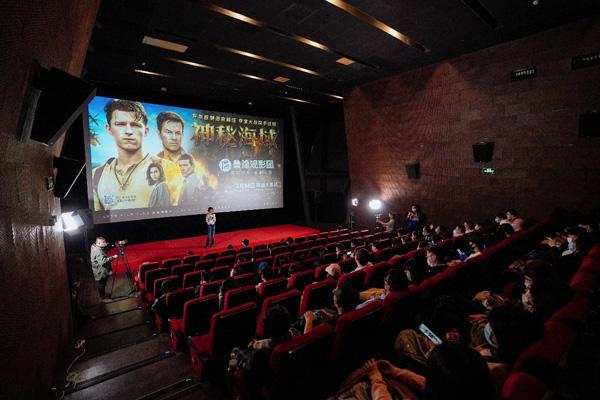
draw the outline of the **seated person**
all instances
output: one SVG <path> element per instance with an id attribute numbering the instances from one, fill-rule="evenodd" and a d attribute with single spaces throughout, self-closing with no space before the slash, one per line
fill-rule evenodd
<path id="1" fill-rule="evenodd" d="M 161 283 L 161 291 L 162 295 L 155 300 L 151 307 L 152 312 L 153 312 L 159 316 L 163 325 L 168 323 L 169 314 L 167 305 L 166 300 L 167 295 L 174 290 L 174 286 L 172 280 L 166 280 Z"/>
<path id="2" fill-rule="evenodd" d="M 257 340 L 252 340 L 248 345 L 247 350 L 242 350 L 237 348 L 232 351 L 233 354 L 238 354 L 238 359 L 233 362 L 230 361 L 230 370 L 235 370 L 236 381 L 244 381 L 249 392 L 241 397 L 256 399 L 262 398 L 261 393 L 262 386 L 270 386 L 271 383 L 270 360 L 272 350 L 279 344 L 289 341 L 295 333 L 291 328 L 290 323 L 291 319 L 287 309 L 280 305 L 274 305 L 268 309 L 267 313 L 264 320 L 264 335 L 263 339 Z"/>
<path id="3" fill-rule="evenodd" d="M 356 251 L 355 255 L 355 259 L 357 266 L 354 271 L 357 271 L 365 268 L 369 266 L 373 265 L 370 261 L 370 254 L 366 249 L 362 248 Z"/>
<path id="4" fill-rule="evenodd" d="M 472 236 L 474 237 L 471 237 L 468 243 L 469 249 L 470 249 L 470 253 L 466 259 L 467 260 L 478 256 L 482 254 L 484 247 L 483 242 L 481 238 L 477 236 Z"/>
<path id="5" fill-rule="evenodd" d="M 219 303 L 219 309 L 222 310 L 224 306 L 225 296 L 226 292 L 230 290 L 239 288 L 240 287 L 238 283 L 231 276 L 227 276 L 223 281 L 219 289 L 218 295 Z"/>
<path id="6" fill-rule="evenodd" d="M 513 228 L 514 232 L 518 232 L 522 230 L 524 219 L 518 215 L 517 211 L 514 209 L 509 209 L 506 213 L 506 220 L 510 223 Z"/>
<path id="7" fill-rule="evenodd" d="M 250 241 L 248 239 L 244 239 L 243 241 L 242 239 L 241 246 L 242 244 L 241 248 L 245 248 L 249 247 Z"/>
<path id="8" fill-rule="evenodd" d="M 336 263 L 332 263 L 327 267 L 325 269 L 326 274 L 326 278 L 331 278 L 335 280 L 336 280 L 341 276 L 342 272 L 340 265 Z"/>
<path id="9" fill-rule="evenodd" d="M 417 374 L 407 369 L 398 368 L 386 360 L 369 360 L 365 365 L 354 372 L 342 382 L 336 395 L 332 396 L 327 400 L 363 399 L 382 400 L 405 399 L 452 400 L 494 400 L 498 394 L 494 392 L 494 387 L 490 373 L 482 357 L 474 350 L 466 346 L 455 343 L 443 343 L 433 348 L 427 360 L 424 375 Z"/>
<path id="10" fill-rule="evenodd" d="M 427 265 L 428 267 L 425 273 L 425 277 L 431 277 L 437 274 L 445 269 L 447 265 L 444 261 L 444 253 L 441 247 L 433 246 L 427 249 L 426 258 Z"/>
<path id="11" fill-rule="evenodd" d="M 335 325 L 339 316 L 340 316 L 347 312 L 354 311 L 360 302 L 359 292 L 355 285 L 350 282 L 342 282 L 333 292 L 333 298 L 334 310 L 330 309 L 322 309 L 305 312 L 298 325 L 299 328 L 302 328 L 303 333 L 307 333 L 320 323 L 326 322 Z"/>
<path id="12" fill-rule="evenodd" d="M 433 234 L 433 230 L 428 226 L 427 226 L 422 229 L 422 240 L 424 241 L 431 242 L 432 240 Z"/>
<path id="13" fill-rule="evenodd" d="M 411 258 L 403 264 L 402 268 L 409 283 L 409 285 L 416 286 L 420 284 L 426 277 L 426 269 L 423 265 L 413 258 Z"/>
<path id="14" fill-rule="evenodd" d="M 453 230 L 452 236 L 455 237 L 459 237 L 464 235 L 465 233 L 465 228 L 461 225 L 457 225 Z"/>
<path id="15" fill-rule="evenodd" d="M 371 245 L 371 252 L 372 254 L 376 254 L 379 251 L 383 249 L 383 245 L 379 242 L 372 242 Z"/>
<path id="16" fill-rule="evenodd" d="M 498 226 L 502 225 L 503 224 L 507 224 L 511 223 L 507 220 L 506 215 L 506 213 L 501 212 L 497 214 L 496 215 L 494 221 Z"/>
<path id="17" fill-rule="evenodd" d="M 274 278 L 274 272 L 272 268 L 268 267 L 265 262 L 265 266 L 261 270 L 259 265 L 259 277 L 260 281 L 259 282 L 256 286 L 257 291 L 258 291 L 260 287 L 264 285 L 264 283 Z"/>
<path id="18" fill-rule="evenodd" d="M 523 283 L 525 290 L 521 297 L 521 302 L 525 310 L 530 312 L 535 316 L 542 321 L 546 321 L 561 307 L 571 299 L 572 293 L 566 282 L 561 280 L 556 270 L 550 264 L 537 260 L 531 260 L 526 263 L 523 269 L 523 274 L 524 278 Z"/>
<path id="19" fill-rule="evenodd" d="M 475 224 L 471 221 L 465 221 L 463 224 L 464 230 L 465 228 L 465 233 L 470 233 L 474 231 L 475 229 Z"/>
<path id="20" fill-rule="evenodd" d="M 360 309 L 375 300 L 383 301 L 388 294 L 392 292 L 403 291 L 407 289 L 409 282 L 403 270 L 394 268 L 389 270 L 388 273 L 384 279 L 384 285 L 383 289 L 379 288 L 373 288 L 360 292 L 360 299 L 364 301 L 355 308 Z"/>

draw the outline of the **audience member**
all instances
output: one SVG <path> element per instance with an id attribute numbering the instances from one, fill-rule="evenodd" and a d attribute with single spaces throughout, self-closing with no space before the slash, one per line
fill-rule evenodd
<path id="1" fill-rule="evenodd" d="M 354 256 L 357 266 L 355 270 L 355 271 L 363 269 L 369 266 L 373 265 L 370 261 L 370 254 L 366 249 L 362 248 L 361 248 L 356 251 L 355 256 L 355 258 Z"/>
<path id="2" fill-rule="evenodd" d="M 218 296 L 219 302 L 219 309 L 223 309 L 224 305 L 225 297 L 226 292 L 230 290 L 235 289 L 240 287 L 238 283 L 230 276 L 226 276 L 219 288 Z"/>
<path id="3" fill-rule="evenodd" d="M 519 216 L 518 215 L 516 210 L 514 209 L 509 209 L 506 213 L 506 218 L 507 220 L 511 225 L 514 231 L 514 232 L 518 232 L 522 230 L 524 219 Z"/>
<path id="4" fill-rule="evenodd" d="M 453 237 L 459 237 L 464 235 L 465 231 L 464 227 L 461 225 L 457 225 L 453 230 Z"/>
<path id="5" fill-rule="evenodd" d="M 402 268 L 408 280 L 409 284 L 415 286 L 420 284 L 426 277 L 426 271 L 424 266 L 419 264 L 413 257 L 403 264 Z"/>
<path id="6" fill-rule="evenodd" d="M 443 250 L 439 247 L 433 246 L 428 248 L 426 255 L 426 261 L 428 267 L 425 274 L 426 277 L 430 277 L 435 275 L 442 271 L 446 268 L 446 264 L 444 261 L 444 257 Z"/>
<path id="7" fill-rule="evenodd" d="M 170 293 L 174 290 L 174 286 L 172 280 L 166 280 L 161 283 L 161 296 L 155 299 L 155 300 L 151 307 L 151 310 L 160 317 L 163 326 L 168 323 L 168 318 L 170 317 L 167 306 L 166 297 Z"/>
<path id="8" fill-rule="evenodd" d="M 471 237 L 468 243 L 469 249 L 470 249 L 470 253 L 466 259 L 470 259 L 478 256 L 482 254 L 484 248 L 483 241 L 480 237 L 476 236 L 472 236 L 474 237 Z"/>
<path id="9" fill-rule="evenodd" d="M 475 224 L 471 221 L 465 221 L 463 224 L 465 234 L 466 233 L 470 233 L 474 231 L 475 229 Z"/>
<path id="10" fill-rule="evenodd" d="M 360 292 L 360 299 L 365 301 L 356 307 L 356 309 L 360 309 L 375 300 L 383 301 L 388 294 L 394 292 L 406 290 L 408 287 L 409 282 L 403 270 L 399 269 L 390 269 L 384 280 L 384 285 L 383 289 L 379 288 L 373 288 Z"/>
<path id="11" fill-rule="evenodd" d="M 413 204 L 410 209 L 407 213 L 405 219 L 405 228 L 410 231 L 418 230 L 424 223 L 424 217 L 418 205 L 417 204 Z"/>
<path id="12" fill-rule="evenodd" d="M 378 218 L 377 217 L 376 222 L 384 227 L 386 232 L 393 232 L 395 228 L 395 220 L 394 216 L 392 212 L 388 213 L 389 220 L 386 222 L 383 221 Z"/>
<path id="13" fill-rule="evenodd" d="M 325 322 L 334 324 L 340 316 L 347 312 L 355 310 L 360 301 L 359 292 L 355 285 L 350 282 L 342 282 L 333 292 L 333 299 L 334 309 L 324 309 L 309 311 L 305 312 L 303 316 L 304 322 L 303 332 L 307 333 L 319 324 Z"/>
<path id="14" fill-rule="evenodd" d="M 521 297 L 521 299 L 524 309 L 532 313 L 543 322 L 549 319 L 558 309 L 569 301 L 572 295 L 570 290 L 565 281 L 560 280 L 557 273 L 550 264 L 537 260 L 528 261 L 523 270 L 525 290 Z"/>
<path id="15" fill-rule="evenodd" d="M 336 280 L 341 276 L 342 272 L 340 265 L 336 263 L 333 263 L 329 265 L 329 266 L 325 268 L 325 273 L 326 271 L 327 278 L 331 278 L 335 280 Z"/>

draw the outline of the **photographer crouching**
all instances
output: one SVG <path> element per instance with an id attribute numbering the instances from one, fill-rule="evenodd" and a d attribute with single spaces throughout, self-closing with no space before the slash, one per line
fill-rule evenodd
<path id="1" fill-rule="evenodd" d="M 96 282 L 100 297 L 104 300 L 109 298 L 106 294 L 106 284 L 109 276 L 112 275 L 112 260 L 116 259 L 119 255 L 108 256 L 107 253 L 109 246 L 104 237 L 97 237 L 95 241 L 91 246 L 90 252 L 93 274 Z"/>

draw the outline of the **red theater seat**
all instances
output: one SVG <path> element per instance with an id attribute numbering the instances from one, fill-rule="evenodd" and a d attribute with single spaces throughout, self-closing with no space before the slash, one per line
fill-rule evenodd
<path id="1" fill-rule="evenodd" d="M 256 261 L 261 258 L 268 257 L 270 256 L 270 250 L 266 249 L 257 250 L 255 247 L 254 253 L 254 257 Z"/>
<path id="2" fill-rule="evenodd" d="M 240 262 L 235 264 L 236 271 L 240 271 L 240 273 L 248 273 L 255 272 L 255 266 L 253 261 L 243 261 L 245 262 Z"/>
<path id="3" fill-rule="evenodd" d="M 340 268 L 341 266 L 342 273 L 347 273 L 351 272 L 356 269 L 357 265 L 355 260 L 353 259 L 355 258 L 351 258 L 339 262 Z"/>
<path id="4" fill-rule="evenodd" d="M 232 249 L 225 249 L 227 250 L 223 250 L 220 254 L 219 257 L 223 257 L 230 256 L 235 257 L 237 253 L 236 250 Z"/>
<path id="5" fill-rule="evenodd" d="M 211 280 L 221 280 L 230 275 L 231 273 L 232 267 L 227 265 L 225 266 L 215 267 L 210 270 L 210 274 Z"/>
<path id="6" fill-rule="evenodd" d="M 157 298 L 161 296 L 162 294 L 161 286 L 163 281 L 167 281 L 168 280 L 172 281 L 173 285 L 173 289 L 178 289 L 177 282 L 177 276 L 173 275 L 168 275 L 165 277 L 161 277 L 154 280 L 153 284 L 153 288 L 152 292 L 146 293 L 146 299 L 150 304 Z"/>
<path id="7" fill-rule="evenodd" d="M 190 264 L 195 265 L 195 263 L 201 260 L 201 256 L 199 255 L 189 255 L 184 257 L 183 258 L 183 264 Z"/>
<path id="8" fill-rule="evenodd" d="M 200 297 L 201 297 L 212 294 L 218 294 L 219 290 L 220 287 L 223 282 L 223 280 L 218 280 L 202 284 L 200 288 Z"/>
<path id="9" fill-rule="evenodd" d="M 274 258 L 275 257 L 280 254 L 284 254 L 288 252 L 286 247 L 284 246 L 279 246 L 277 247 L 273 247 L 271 250 L 271 254 Z"/>
<path id="10" fill-rule="evenodd" d="M 575 292 L 579 293 L 586 294 L 598 287 L 598 273 L 591 273 L 584 270 L 578 270 L 573 277 L 569 285 L 571 289 Z"/>
<path id="11" fill-rule="evenodd" d="M 560 322 L 550 321 L 545 324 L 545 332 L 543 337 L 528 348 L 519 356 L 513 368 L 513 372 L 522 372 L 529 373 L 536 376 L 544 382 L 549 384 L 555 380 L 558 376 L 560 366 L 564 358 L 574 339 L 576 333 L 574 329 Z"/>
<path id="12" fill-rule="evenodd" d="M 277 278 L 261 283 L 258 287 L 258 293 L 259 299 L 265 299 L 269 297 L 283 293 L 287 290 L 287 278 L 283 277 L 279 277 L 281 278 Z"/>
<path id="13" fill-rule="evenodd" d="M 364 284 L 366 288 L 383 288 L 385 276 L 387 275 L 392 265 L 384 261 L 365 268 L 365 279 Z"/>
<path id="14" fill-rule="evenodd" d="M 280 260 L 285 260 L 286 258 L 288 263 L 291 259 L 291 253 L 286 251 L 287 252 L 280 253 L 276 255 L 274 255 L 274 265 L 278 267 L 279 267 L 282 265 L 282 261 Z"/>
<path id="15" fill-rule="evenodd" d="M 548 391 L 548 387 L 536 377 L 526 373 L 520 373 L 511 373 L 508 377 L 503 386 L 499 398 L 501 400 L 542 400 Z"/>
<path id="16" fill-rule="evenodd" d="M 306 311 L 315 310 L 323 308 L 333 308 L 333 291 L 336 286 L 336 281 L 330 278 L 319 282 L 315 282 L 305 287 L 303 291 L 301 304 L 300 306 L 299 315 L 303 315 Z"/>
<path id="17" fill-rule="evenodd" d="M 335 330 L 336 334 L 333 351 L 334 370 L 338 373 L 338 378 L 343 378 L 350 372 L 359 367 L 370 357 L 374 354 L 377 346 L 381 341 L 379 328 L 383 317 L 383 307 L 381 302 L 377 301 L 372 301 L 360 309 L 346 313 L 339 317 Z"/>
<path id="18" fill-rule="evenodd" d="M 364 269 L 359 270 L 343 274 L 339 278 L 337 282 L 338 287 L 342 282 L 349 282 L 353 284 L 357 289 L 362 290 L 364 285 L 366 274 Z"/>
<path id="19" fill-rule="evenodd" d="M 179 265 L 172 267 L 171 274 L 174 275 L 178 276 L 179 287 L 180 286 L 181 286 L 183 282 L 183 278 L 185 274 L 192 272 L 194 272 L 194 266 L 190 264 L 181 264 L 183 265 Z"/>
<path id="20" fill-rule="evenodd" d="M 182 289 L 176 290 L 168 294 L 166 298 L 167 306 L 169 313 L 169 318 L 178 319 L 182 317 L 183 313 L 184 305 L 188 300 L 192 300 L 194 297 L 194 288 L 184 288 Z"/>
<path id="21" fill-rule="evenodd" d="M 179 258 L 168 258 L 170 259 L 166 259 L 162 260 L 162 267 L 170 270 L 173 266 L 182 264 L 182 260 Z"/>
<path id="22" fill-rule="evenodd" d="M 253 285 L 254 287 L 257 278 L 257 274 L 253 272 L 248 272 L 250 273 L 247 273 L 236 275 L 232 278 L 238 283 L 239 286 Z"/>
<path id="23" fill-rule="evenodd" d="M 285 307 L 288 311 L 293 322 L 298 316 L 298 311 L 300 306 L 301 294 L 298 290 L 290 290 L 290 291 L 274 296 L 265 298 L 262 304 L 261 309 L 256 325 L 256 333 L 258 337 L 262 337 L 264 330 L 264 319 L 269 308 L 277 304 Z"/>
<path id="24" fill-rule="evenodd" d="M 374 256 L 374 262 L 377 263 L 383 262 L 388 260 L 394 253 L 394 249 L 390 247 L 389 247 L 379 250 Z"/>
<path id="25" fill-rule="evenodd" d="M 315 281 L 321 281 L 327 278 L 327 274 L 326 269 L 330 264 L 325 264 L 315 268 L 314 273 L 314 277 Z"/>
<path id="26" fill-rule="evenodd" d="M 571 301 L 559 309 L 550 319 L 552 321 L 562 322 L 566 324 L 570 324 L 577 325 L 583 323 L 591 307 L 589 298 L 579 295 L 575 295 Z"/>
<path id="27" fill-rule="evenodd" d="M 204 273 L 203 271 L 197 271 L 195 272 L 191 272 L 184 274 L 183 279 L 183 288 L 192 287 L 200 286 Z"/>
<path id="28" fill-rule="evenodd" d="M 211 317 L 219 311 L 219 302 L 217 293 L 188 301 L 184 304 L 182 319 L 170 319 L 171 335 L 171 341 L 173 350 L 183 350 L 188 351 L 188 344 L 187 339 L 194 336 L 199 336 L 209 332 Z"/>
<path id="29" fill-rule="evenodd" d="M 330 365 L 331 365 L 330 356 L 333 339 L 333 328 L 328 324 L 321 324 L 306 334 L 295 337 L 290 340 L 275 347 L 272 352 L 271 359 L 272 378 L 273 386 L 264 390 L 266 397 L 273 400 L 282 399 L 300 400 L 325 398 L 332 385 Z"/>
<path id="30" fill-rule="evenodd" d="M 204 271 L 202 270 L 208 271 L 214 267 L 215 265 L 215 260 L 212 260 L 208 259 L 210 260 L 205 260 L 199 261 L 195 263 L 195 271 Z"/>
<path id="31" fill-rule="evenodd" d="M 231 255 L 230 256 L 226 256 L 218 257 L 216 260 L 215 265 L 216 267 L 227 266 L 233 266 L 235 262 L 235 257 Z"/>
<path id="32" fill-rule="evenodd" d="M 292 254 L 292 262 L 301 261 L 302 261 L 307 258 L 308 258 L 308 250 L 304 249 L 299 249 L 301 250 L 295 250 Z"/>
<path id="33" fill-rule="evenodd" d="M 203 259 L 206 260 L 216 260 L 219 256 L 219 252 L 211 252 L 203 255 Z"/>
<path id="34" fill-rule="evenodd" d="M 314 273 L 311 269 L 306 271 L 303 271 L 295 273 L 291 275 L 288 281 L 288 289 L 296 289 L 301 291 L 308 285 L 314 281 Z"/>
<path id="35" fill-rule="evenodd" d="M 140 264 L 138 268 L 138 281 L 140 286 L 140 290 L 144 287 L 145 281 L 145 273 L 148 271 L 153 270 L 161 268 L 160 267 L 158 262 L 145 262 L 141 264 Z"/>
<path id="36" fill-rule="evenodd" d="M 224 309 L 229 309 L 234 308 L 243 304 L 251 302 L 255 304 L 257 297 L 256 289 L 254 285 L 248 285 L 243 287 L 235 289 L 230 290 L 226 292 L 224 300 Z"/>
<path id="37" fill-rule="evenodd" d="M 212 316 L 209 333 L 191 338 L 190 347 L 189 345 L 192 368 L 196 377 L 202 379 L 207 377 L 212 372 L 219 375 L 223 374 L 226 370 L 231 350 L 234 346 L 245 348 L 254 335 L 257 310 L 255 303 L 245 303 L 247 304 L 227 310 L 220 311 Z"/>
<path id="38" fill-rule="evenodd" d="M 168 276 L 170 275 L 170 271 L 164 268 L 155 269 L 146 271 L 145 276 L 145 282 L 142 293 L 145 294 L 149 293 L 153 293 L 154 287 L 154 280 Z M 143 298 L 145 301 L 146 297 L 144 294 Z"/>

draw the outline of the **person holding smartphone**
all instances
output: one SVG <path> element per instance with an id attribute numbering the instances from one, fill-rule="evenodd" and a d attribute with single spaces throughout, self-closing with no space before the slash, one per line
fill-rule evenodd
<path id="1" fill-rule="evenodd" d="M 206 247 L 214 247 L 215 230 L 216 218 L 216 213 L 214 213 L 213 207 L 209 207 L 207 211 L 206 218 L 205 218 L 207 226 L 207 234 Z"/>

